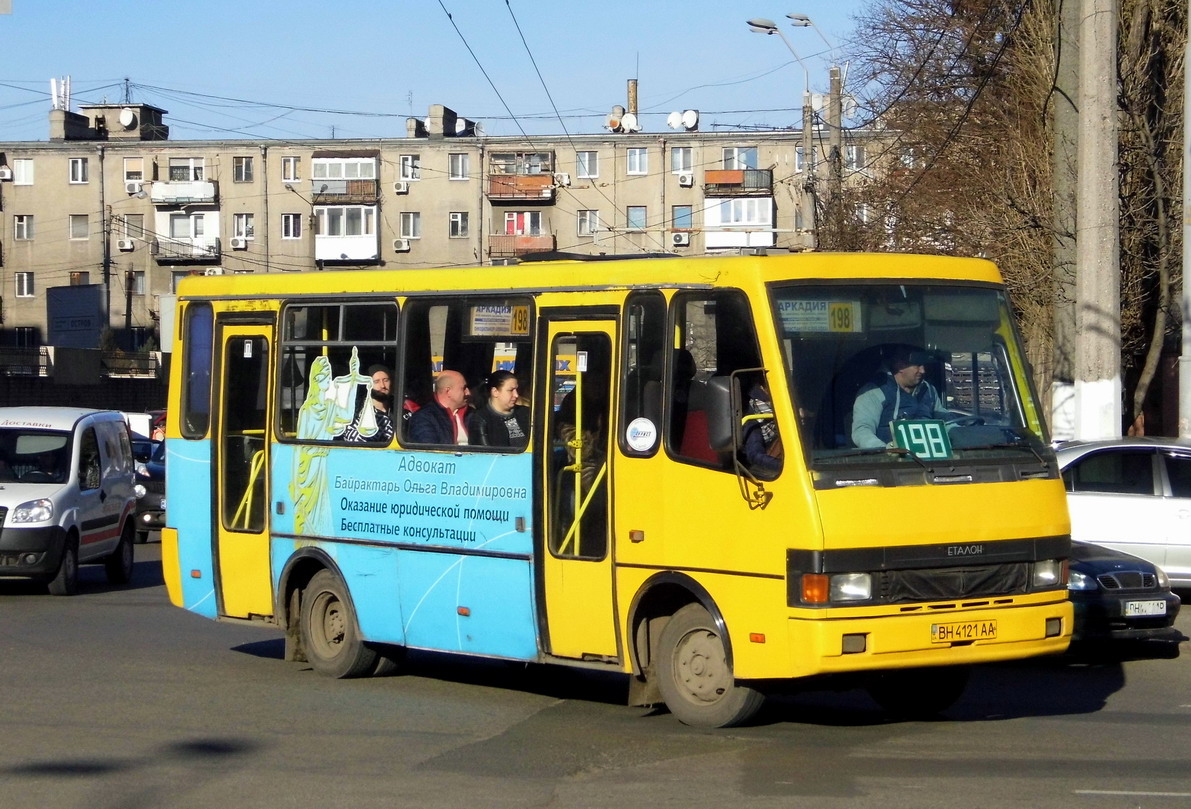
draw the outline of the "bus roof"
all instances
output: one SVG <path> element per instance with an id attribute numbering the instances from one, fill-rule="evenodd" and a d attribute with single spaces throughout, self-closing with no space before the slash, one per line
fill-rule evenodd
<path id="1" fill-rule="evenodd" d="M 637 259 L 591 261 L 569 260 L 528 262 L 514 265 L 429 268 L 418 269 L 326 270 L 320 272 L 235 274 L 185 277 L 178 283 L 179 298 L 280 297 L 296 294 L 317 295 L 343 293 L 404 295 L 408 294 L 476 291 L 511 294 L 554 290 L 663 287 L 676 288 L 699 288 L 745 286 L 787 280 L 854 280 L 877 279 L 949 280 L 1001 283 L 1001 275 L 993 263 L 984 259 L 893 253 L 835 253 L 807 252 L 763 255 L 704 256 L 656 261 Z"/>

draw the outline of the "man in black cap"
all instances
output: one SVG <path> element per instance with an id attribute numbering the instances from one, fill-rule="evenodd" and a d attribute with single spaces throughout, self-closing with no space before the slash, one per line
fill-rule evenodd
<path id="1" fill-rule="evenodd" d="M 937 390 L 925 378 L 925 366 L 930 358 L 926 352 L 909 346 L 900 346 L 894 353 L 889 364 L 889 371 L 881 381 L 868 384 L 860 390 L 853 405 L 851 436 L 853 443 L 860 448 L 878 448 L 894 446 L 891 424 L 894 420 L 946 418 L 949 414 L 943 406 Z"/>

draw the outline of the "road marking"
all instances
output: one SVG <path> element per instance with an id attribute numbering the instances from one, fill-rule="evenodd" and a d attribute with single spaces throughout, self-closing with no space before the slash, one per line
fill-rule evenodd
<path id="1" fill-rule="evenodd" d="M 1073 790 L 1074 794 L 1087 795 L 1122 796 L 1147 797 L 1174 797 L 1191 798 L 1191 792 L 1163 792 L 1141 791 L 1095 790 Z"/>

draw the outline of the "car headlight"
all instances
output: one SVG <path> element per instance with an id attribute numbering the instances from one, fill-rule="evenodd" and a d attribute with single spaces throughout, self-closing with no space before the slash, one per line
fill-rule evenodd
<path id="1" fill-rule="evenodd" d="M 867 573 L 848 573 L 832 575 L 830 579 L 830 602 L 862 601 L 870 600 L 872 596 L 872 575 Z"/>
<path id="2" fill-rule="evenodd" d="M 141 462 L 138 462 L 135 467 L 135 471 L 136 475 L 140 477 L 149 478 L 150 476 L 149 470 L 145 464 Z"/>
<path id="3" fill-rule="evenodd" d="M 1055 559 L 1036 561 L 1033 571 L 1033 588 L 1048 588 L 1063 584 L 1064 561 Z"/>
<path id="4" fill-rule="evenodd" d="M 1161 589 L 1169 589 L 1171 585 L 1169 577 L 1161 567 L 1155 566 L 1158 584 Z"/>
<path id="5" fill-rule="evenodd" d="M 135 484 L 133 489 L 135 495 L 137 499 L 141 499 L 145 496 L 147 492 L 146 487 L 142 484 L 138 483 Z"/>
<path id="6" fill-rule="evenodd" d="M 54 509 L 52 501 L 47 499 L 38 499 L 20 504 L 10 512 L 8 520 L 12 523 L 24 523 L 43 522 L 53 519 Z"/>
<path id="7" fill-rule="evenodd" d="M 1087 575 L 1075 570 L 1070 570 L 1069 574 L 1068 589 L 1076 591 L 1088 591 L 1097 589 L 1098 585 L 1095 578 Z"/>

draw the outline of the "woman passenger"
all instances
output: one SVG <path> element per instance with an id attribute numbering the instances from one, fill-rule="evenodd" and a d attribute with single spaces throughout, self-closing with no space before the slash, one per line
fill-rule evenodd
<path id="1" fill-rule="evenodd" d="M 477 445 L 519 449 L 527 446 L 529 435 L 529 407 L 517 404 L 519 395 L 518 382 L 515 376 L 507 370 L 499 370 L 492 373 L 485 382 L 479 399 L 468 419 L 467 427 L 470 443 Z"/>

